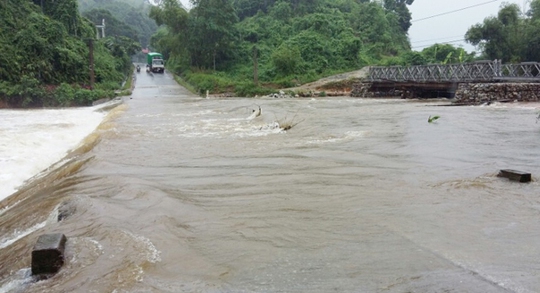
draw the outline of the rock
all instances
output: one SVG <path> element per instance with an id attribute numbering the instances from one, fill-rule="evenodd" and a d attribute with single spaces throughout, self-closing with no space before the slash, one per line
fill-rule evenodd
<path id="1" fill-rule="evenodd" d="M 32 260 L 31 269 L 33 275 L 48 275 L 57 273 L 64 264 L 64 252 L 67 239 L 64 234 L 44 234 L 39 237 L 32 251 Z"/>
<path id="2" fill-rule="evenodd" d="M 504 102 L 509 100 L 524 101 L 540 101 L 538 94 L 540 90 L 540 83 L 482 83 L 478 84 L 462 83 L 458 85 L 458 88 L 455 95 L 455 104 L 474 105 L 480 105 L 489 102 Z"/>
<path id="3" fill-rule="evenodd" d="M 64 202 L 59 206 L 58 211 L 58 215 L 57 219 L 59 222 L 69 217 L 75 213 L 76 209 L 76 207 L 72 202 L 68 201 L 69 202 Z"/>

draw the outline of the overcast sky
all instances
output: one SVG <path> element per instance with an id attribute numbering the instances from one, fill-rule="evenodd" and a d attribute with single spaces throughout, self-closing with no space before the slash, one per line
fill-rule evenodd
<path id="1" fill-rule="evenodd" d="M 453 41 L 451 44 L 458 47 L 461 46 L 469 52 L 475 51 L 475 48 L 464 41 L 457 41 L 463 39 L 468 28 L 478 23 L 482 23 L 485 18 L 491 16 L 496 16 L 502 3 L 513 3 L 517 4 L 521 7 L 529 1 L 523 0 L 500 0 L 492 2 L 494 0 L 414 0 L 413 4 L 409 6 L 412 16 L 412 25 L 408 32 L 413 50 L 421 51 L 424 48 L 436 43 L 441 43 Z M 423 20 L 419 20 L 428 17 L 453 11 L 463 9 L 463 10 Z M 466 8 L 477 5 L 476 7 Z"/>
<path id="2" fill-rule="evenodd" d="M 408 32 L 413 50 L 421 51 L 424 48 L 437 43 L 451 42 L 451 44 L 457 47 L 461 46 L 469 52 L 475 51 L 475 48 L 463 41 L 465 34 L 469 27 L 478 23 L 482 23 L 485 18 L 491 16 L 496 16 L 502 3 L 515 3 L 522 7 L 529 1 L 526 0 L 414 0 L 413 4 L 409 6 L 412 16 L 412 25 Z M 190 7 L 189 0 L 180 0 L 185 6 Z M 419 20 L 433 16 L 433 18 Z M 439 14 L 444 14 L 446 15 L 436 16 Z M 457 12 L 449 13 L 453 11 Z"/>

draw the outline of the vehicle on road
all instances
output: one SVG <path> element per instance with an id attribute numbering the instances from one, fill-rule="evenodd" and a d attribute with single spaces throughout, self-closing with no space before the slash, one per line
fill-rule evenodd
<path id="1" fill-rule="evenodd" d="M 151 52 L 147 54 L 147 66 L 149 67 L 149 71 L 151 72 L 158 73 L 163 73 L 164 71 L 164 62 L 163 57 L 161 53 L 153 52 Z"/>

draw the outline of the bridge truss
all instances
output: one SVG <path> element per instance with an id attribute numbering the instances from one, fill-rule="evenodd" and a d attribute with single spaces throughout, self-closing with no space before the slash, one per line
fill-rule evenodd
<path id="1" fill-rule="evenodd" d="M 493 61 L 481 61 L 470 63 L 439 65 L 398 66 L 376 66 L 370 67 L 368 75 L 368 81 L 380 83 L 390 82 L 425 83 L 449 83 L 472 82 L 502 82 L 506 81 L 519 82 L 540 82 L 540 63 L 536 62 L 528 62 L 516 64 L 504 64 L 498 59 Z"/>

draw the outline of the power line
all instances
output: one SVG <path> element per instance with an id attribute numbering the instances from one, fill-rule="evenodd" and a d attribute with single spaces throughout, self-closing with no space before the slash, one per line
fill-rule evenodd
<path id="1" fill-rule="evenodd" d="M 436 41 L 441 40 L 452 39 L 460 37 L 463 37 L 463 35 L 459 35 L 455 36 L 452 36 L 440 38 L 425 40 L 414 41 L 410 43 L 422 43 Z"/>
<path id="2" fill-rule="evenodd" d="M 476 7 L 488 4 L 499 1 L 501 0 L 493 0 L 491 1 L 485 2 L 470 6 L 447 12 L 442 13 L 434 15 L 419 19 L 413 20 L 410 22 L 416 22 L 425 20 L 453 13 Z"/>
<path id="3" fill-rule="evenodd" d="M 442 44 L 446 44 L 457 43 L 465 41 L 465 39 L 461 39 L 457 40 L 454 40 L 441 43 Z M 436 44 L 429 44 L 431 45 L 426 45 L 416 46 L 412 47 L 412 49 L 423 48 L 429 47 L 434 45 Z"/>

